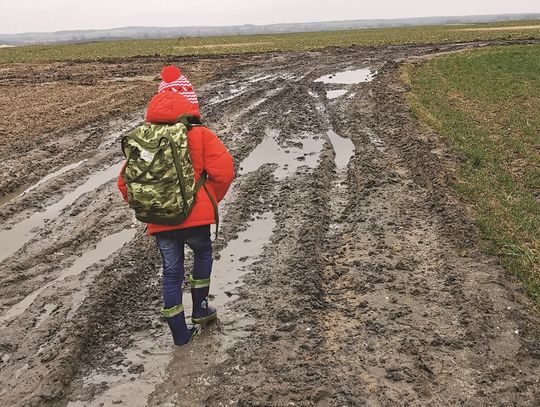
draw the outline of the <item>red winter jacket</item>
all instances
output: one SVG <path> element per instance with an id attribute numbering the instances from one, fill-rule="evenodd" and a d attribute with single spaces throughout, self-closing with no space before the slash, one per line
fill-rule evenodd
<path id="1" fill-rule="evenodd" d="M 218 203 L 223 199 L 234 177 L 234 169 L 233 160 L 226 148 L 215 134 L 207 128 L 202 126 L 195 126 L 188 133 L 188 145 L 195 173 L 195 177 L 197 181 L 204 169 L 208 175 L 205 187 Z M 190 114 L 196 117 L 200 117 L 198 110 L 184 97 L 177 93 L 171 92 L 165 92 L 155 96 L 149 104 L 145 121 L 152 123 L 174 123 L 179 116 Z M 216 223 L 214 208 L 204 188 L 200 188 L 196 196 L 196 202 L 189 216 L 182 224 L 174 225 L 162 225 L 148 224 L 148 233 L 152 235 L 162 231 L 173 230 Z M 127 190 L 126 185 L 121 176 L 118 176 L 118 187 L 122 195 L 123 199 L 127 201 Z"/>

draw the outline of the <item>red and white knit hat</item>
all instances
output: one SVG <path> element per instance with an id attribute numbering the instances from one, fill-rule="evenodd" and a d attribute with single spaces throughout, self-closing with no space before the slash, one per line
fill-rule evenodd
<path id="1" fill-rule="evenodd" d="M 180 68 L 173 66 L 167 66 L 162 69 L 161 74 L 162 80 L 158 89 L 158 93 L 161 93 L 170 91 L 178 93 L 185 97 L 186 99 L 198 109 L 198 99 L 190 82 L 181 72 Z"/>

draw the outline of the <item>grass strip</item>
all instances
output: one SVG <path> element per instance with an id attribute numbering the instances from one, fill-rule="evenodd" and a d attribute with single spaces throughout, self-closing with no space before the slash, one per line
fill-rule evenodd
<path id="1" fill-rule="evenodd" d="M 458 194 L 472 209 L 472 214 L 485 239 L 485 250 L 500 256 L 503 266 L 520 277 L 527 291 L 535 301 L 535 307 L 540 310 L 540 77 L 540 45 L 499 47 L 447 55 L 433 59 L 418 67 L 405 66 L 402 77 L 411 87 L 408 97 L 408 102 L 420 126 L 434 130 L 446 140 L 451 148 L 462 160 L 455 188 Z"/>

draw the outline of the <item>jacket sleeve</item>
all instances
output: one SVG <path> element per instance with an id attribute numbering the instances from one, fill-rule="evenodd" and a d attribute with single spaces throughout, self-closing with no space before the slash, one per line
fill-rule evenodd
<path id="1" fill-rule="evenodd" d="M 120 192 L 124 201 L 128 201 L 127 187 L 121 176 L 123 169 L 126 164 L 126 162 L 124 162 L 118 176 L 117 185 Z"/>
<path id="2" fill-rule="evenodd" d="M 234 177 L 234 161 L 224 145 L 214 133 L 207 128 L 204 135 L 204 145 L 203 150 L 204 168 L 209 177 L 207 181 L 213 189 L 216 194 L 216 198 L 218 202 L 222 200 L 226 194 L 231 184 Z"/>

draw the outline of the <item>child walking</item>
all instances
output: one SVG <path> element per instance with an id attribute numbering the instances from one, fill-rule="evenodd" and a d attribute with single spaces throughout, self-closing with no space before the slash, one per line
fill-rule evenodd
<path id="1" fill-rule="evenodd" d="M 194 203 L 184 221 L 174 224 L 160 224 L 148 223 L 148 233 L 154 237 L 163 261 L 163 275 L 162 284 L 163 306 L 162 313 L 167 320 L 175 345 L 181 346 L 188 343 L 194 334 L 195 328 L 186 324 L 182 296 L 182 286 L 184 278 L 184 248 L 186 244 L 193 250 L 194 258 L 193 270 L 189 277 L 193 304 L 192 324 L 202 324 L 217 318 L 217 310 L 208 303 L 213 258 L 210 225 L 218 223 L 217 204 L 224 198 L 234 177 L 234 167 L 233 160 L 226 148 L 215 134 L 201 124 L 198 100 L 191 84 L 176 66 L 166 66 L 161 73 L 162 80 L 157 93 L 149 103 L 146 115 L 146 121 L 151 124 L 162 125 L 175 125 L 180 119 L 187 124 L 187 148 L 191 160 L 196 187 L 193 192 Z M 118 179 L 118 186 L 124 199 L 129 202 L 130 197 L 123 170 Z"/>

